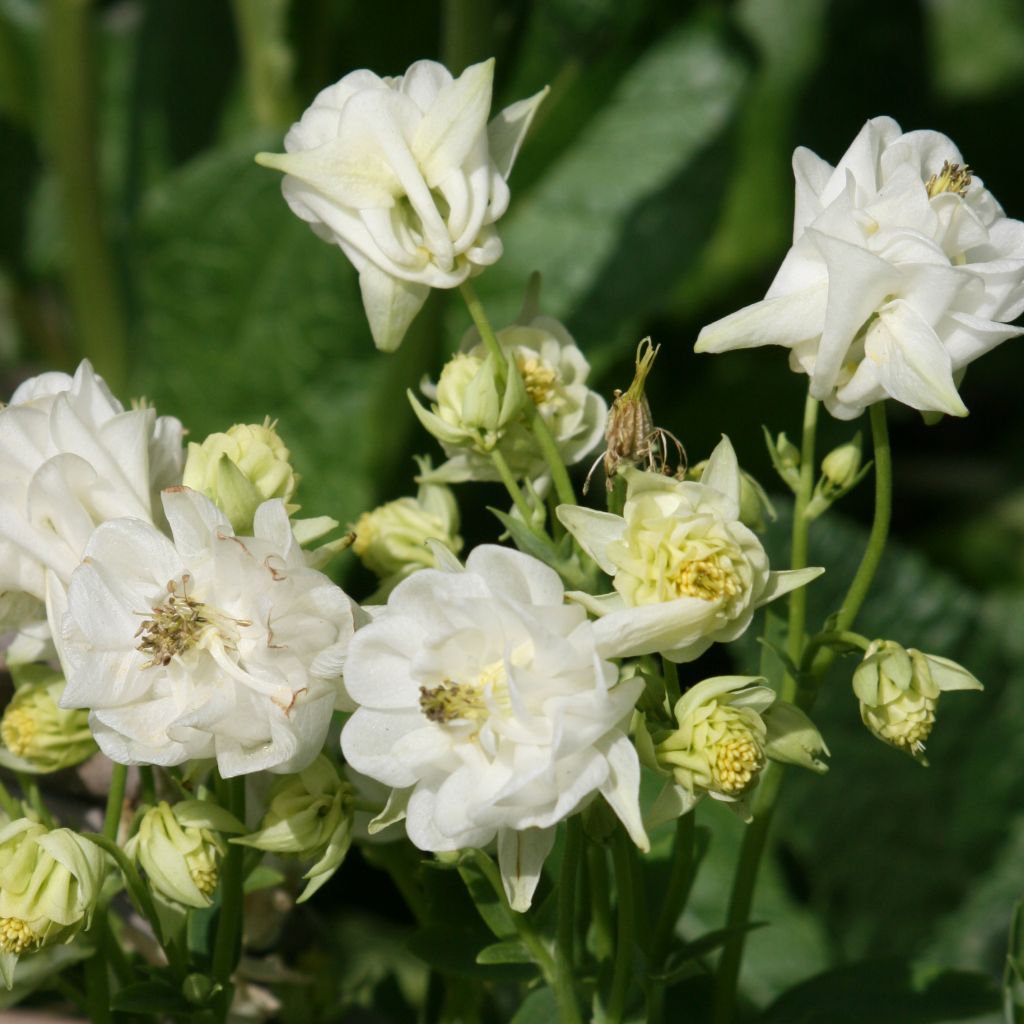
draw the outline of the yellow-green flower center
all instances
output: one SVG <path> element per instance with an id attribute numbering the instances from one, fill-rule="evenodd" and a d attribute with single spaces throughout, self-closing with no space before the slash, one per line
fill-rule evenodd
<path id="1" fill-rule="evenodd" d="M 484 667 L 476 679 L 462 682 L 446 679 L 436 686 L 420 688 L 420 707 L 427 719 L 440 724 L 447 724 L 458 720 L 482 723 L 490 713 L 487 700 L 489 695 L 501 705 L 508 704 L 507 677 L 504 661 L 498 660 Z"/>
<path id="2" fill-rule="evenodd" d="M 140 640 L 136 648 L 150 659 L 144 664 L 144 668 L 169 665 L 173 657 L 181 655 L 197 645 L 201 635 L 213 622 L 206 606 L 188 594 L 187 589 L 190 579 L 187 575 L 178 580 L 171 580 L 167 586 L 169 596 L 163 604 L 151 608 L 152 616 L 141 623 L 135 635 Z"/>
<path id="3" fill-rule="evenodd" d="M 516 358 L 516 363 L 523 380 L 526 391 L 532 402 L 538 406 L 551 400 L 555 395 L 559 379 L 558 372 L 536 355 L 528 355 L 518 354 Z"/>
<path id="4" fill-rule="evenodd" d="M 958 194 L 961 198 L 965 198 L 972 179 L 971 169 L 967 166 L 945 161 L 939 173 L 931 175 L 925 184 L 927 192 L 930 198 L 946 192 Z"/>
<path id="5" fill-rule="evenodd" d="M 752 788 L 764 766 L 764 756 L 761 748 L 752 735 L 732 733 L 716 745 L 712 753 L 711 764 L 715 787 L 721 792 L 730 796 L 739 796 Z"/>
<path id="6" fill-rule="evenodd" d="M 733 571 L 727 560 L 717 555 L 707 558 L 681 562 L 669 578 L 668 583 L 675 590 L 676 596 L 690 596 L 709 601 L 733 597 L 740 593 L 741 587 L 737 574 Z M 724 568 L 722 561 L 727 562 Z"/>
<path id="7" fill-rule="evenodd" d="M 22 919 L 13 917 L 0 918 L 0 951 L 18 956 L 36 949 L 42 944 L 42 937 L 36 934 L 28 923 Z"/>
<path id="8" fill-rule="evenodd" d="M 0 722 L 0 740 L 7 749 L 17 757 L 23 758 L 29 755 L 38 731 L 36 722 L 31 714 L 23 707 L 9 706 Z"/>

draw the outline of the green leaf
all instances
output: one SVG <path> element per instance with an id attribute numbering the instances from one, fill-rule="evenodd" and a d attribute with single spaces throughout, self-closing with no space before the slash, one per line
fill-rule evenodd
<path id="1" fill-rule="evenodd" d="M 535 269 L 544 274 L 543 311 L 558 318 L 573 313 L 571 328 L 586 341 L 590 361 L 634 331 L 630 323 L 658 305 L 682 268 L 694 259 L 705 236 L 722 189 L 722 178 L 703 154 L 722 135 L 736 109 L 745 75 L 744 63 L 716 24 L 691 16 L 642 54 L 575 140 L 526 196 L 517 197 L 514 178 L 512 207 L 500 226 L 505 252 L 502 261 L 480 278 L 479 290 L 496 325 L 511 322 L 518 309 L 525 281 Z"/>
<path id="2" fill-rule="evenodd" d="M 470 978 L 503 981 L 527 980 L 534 976 L 536 969 L 533 965 L 510 961 L 495 963 L 478 962 L 477 954 L 487 943 L 486 933 L 481 930 L 439 925 L 421 929 L 411 936 L 407 943 L 408 950 L 431 967 L 440 971 Z"/>
<path id="3" fill-rule="evenodd" d="M 738 933 L 749 932 L 765 927 L 768 922 L 750 922 L 743 926 L 721 928 L 710 931 L 692 941 L 677 943 L 667 957 L 665 972 L 653 976 L 663 979 L 668 986 L 694 973 L 692 966 L 695 961 L 713 952 L 726 944 L 730 937 Z"/>
<path id="4" fill-rule="evenodd" d="M 259 135 L 210 152 L 168 177 L 147 195 L 142 207 L 140 249 L 142 315 L 134 371 L 134 386 L 153 400 L 160 412 L 180 416 L 196 441 L 235 422 L 260 422 L 265 415 L 275 417 L 303 480 L 297 496 L 307 514 L 329 514 L 344 523 L 375 504 L 391 473 L 405 468 L 405 448 L 414 420 L 404 395 L 431 365 L 437 345 L 430 303 L 397 354 L 384 357 L 373 348 L 354 271 L 339 250 L 322 242 L 286 207 L 277 176 L 252 163 L 255 151 L 278 144 L 276 137 Z"/>
<path id="5" fill-rule="evenodd" d="M 279 870 L 266 865 L 260 864 L 248 874 L 244 883 L 244 890 L 246 894 L 281 885 L 285 880 L 285 875 Z"/>
<path id="6" fill-rule="evenodd" d="M 527 947 L 521 941 L 506 941 L 493 944 L 484 948 L 477 954 L 476 962 L 480 964 L 533 964 L 533 959 Z"/>
<path id="7" fill-rule="evenodd" d="M 146 981 L 128 985 L 113 994 L 110 1001 L 110 1008 L 115 1011 L 152 1015 L 169 1014 L 185 1014 L 193 1012 L 194 1008 L 185 999 L 177 987 L 165 981 Z"/>
<path id="8" fill-rule="evenodd" d="M 858 964 L 828 971 L 799 985 L 782 995 L 757 1021 L 761 1024 L 862 1024 L 946 1024 L 956 1021 L 990 1024 L 999 1005 L 998 991 L 991 977 L 977 973 L 929 968 L 921 969 L 900 961 L 878 961 Z"/>
<path id="9" fill-rule="evenodd" d="M 509 1024 L 550 1024 L 558 1019 L 558 1008 L 554 992 L 549 988 L 540 988 L 530 993 L 519 1008 Z"/>

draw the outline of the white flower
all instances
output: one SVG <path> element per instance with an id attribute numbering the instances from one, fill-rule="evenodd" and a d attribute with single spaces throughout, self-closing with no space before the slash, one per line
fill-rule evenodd
<path id="1" fill-rule="evenodd" d="M 474 327 L 463 338 L 460 352 L 447 364 L 437 385 L 423 388 L 436 403 L 429 413 L 410 395 L 415 410 L 425 428 L 437 437 L 449 459 L 427 478 L 450 483 L 500 479 L 487 452 L 497 447 L 516 476 L 536 481 L 547 472 L 546 463 L 531 429 L 527 412 L 494 393 L 490 403 L 481 403 L 480 377 L 493 372 L 493 361 Z M 606 401 L 586 385 L 591 366 L 563 323 L 535 311 L 535 296 L 529 295 L 516 322 L 495 334 L 502 349 L 515 363 L 520 380 L 515 382 L 521 401 L 531 401 L 547 425 L 563 462 L 572 466 L 583 459 L 603 437 L 608 414 Z M 468 412 L 482 404 L 493 409 L 493 424 Z"/>
<path id="2" fill-rule="evenodd" d="M 956 386 L 967 364 L 1023 329 L 1008 326 L 1024 309 L 1024 224 L 1008 218 L 947 137 L 932 131 L 903 132 L 893 119 L 882 117 L 869 120 L 835 169 L 804 147 L 793 154 L 796 194 L 793 243 L 765 299 L 702 329 L 696 351 L 716 352 L 772 344 L 791 348 L 791 368 L 810 374 L 810 393 L 839 418 L 852 419 L 870 404 L 890 397 L 921 411 L 966 415 Z"/>
<path id="3" fill-rule="evenodd" d="M 321 574 L 307 567 L 281 500 L 266 501 L 256 512 L 253 538 L 236 537 L 223 514 L 204 496 L 181 486 L 164 492 L 163 501 L 174 543 L 143 520 L 119 519 L 98 527 L 68 588 L 62 654 L 67 681 L 62 706 L 91 708 L 90 725 L 103 752 L 117 762 L 174 765 L 190 759 L 215 757 L 224 777 L 262 770 L 294 773 L 309 764 L 321 749 L 338 693 L 344 652 L 355 627 L 356 607 L 342 591 Z"/>
<path id="4" fill-rule="evenodd" d="M 758 538 L 740 522 L 741 475 L 731 443 L 724 436 L 705 466 L 700 483 L 679 481 L 655 473 L 626 470 L 627 494 L 622 517 L 577 506 L 562 505 L 556 510 L 560 520 L 605 572 L 614 578 L 615 593 L 597 597 L 575 592 L 569 595 L 599 616 L 595 629 L 602 656 L 621 657 L 660 653 L 673 662 L 693 661 L 713 643 L 733 641 L 747 629 L 757 608 L 821 575 L 820 567 L 770 573 L 766 554 Z"/>
<path id="5" fill-rule="evenodd" d="M 180 482 L 182 467 L 182 428 L 178 419 L 156 416 L 154 409 L 143 407 L 126 410 L 84 360 L 73 377 L 60 373 L 45 373 L 27 381 L 15 391 L 10 404 L 0 411 L 0 593 L 24 593 L 41 602 L 46 599 L 46 572 L 66 585 L 95 526 L 107 520 L 128 515 L 148 522 L 160 517 L 156 496 L 162 488 Z"/>
<path id="6" fill-rule="evenodd" d="M 493 226 L 509 205 L 509 190 L 506 181 L 532 117 L 547 90 L 509 106 L 489 123 L 494 60 L 470 66 L 456 80 L 443 65 L 424 59 L 413 64 L 403 76 L 381 78 L 366 69 L 353 72 L 322 92 L 285 137 L 286 154 L 259 154 L 259 163 L 285 172 L 283 194 L 295 214 L 307 222 L 320 237 L 339 246 L 359 271 L 362 296 L 376 346 L 387 351 L 396 349 L 431 288 L 453 288 L 500 257 L 503 248 Z"/>
<path id="7" fill-rule="evenodd" d="M 420 850 L 445 851 L 484 846 L 497 838 L 499 863 L 512 906 L 519 911 L 529 906 L 544 860 L 551 848 L 556 824 L 602 793 L 640 848 L 648 848 L 639 813 L 639 762 L 623 726 L 643 685 L 637 679 L 617 683 L 617 669 L 597 653 L 593 627 L 580 607 L 564 604 L 564 589 L 555 571 L 528 555 L 487 544 L 472 551 L 464 571 L 423 570 L 396 586 L 385 609 L 353 639 L 346 670 L 346 686 L 360 707 L 344 727 L 341 744 L 346 760 L 357 770 L 405 793 L 407 835 Z"/>

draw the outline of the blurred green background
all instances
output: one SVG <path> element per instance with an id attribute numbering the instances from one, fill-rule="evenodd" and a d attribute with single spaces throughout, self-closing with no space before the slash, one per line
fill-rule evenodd
<path id="1" fill-rule="evenodd" d="M 628 385 L 635 343 L 648 333 L 663 347 L 649 391 L 657 420 L 681 436 L 695 462 L 727 430 L 745 464 L 775 492 L 760 426 L 797 433 L 803 386 L 778 349 L 696 358 L 691 347 L 700 326 L 762 296 L 791 238 L 793 147 L 804 144 L 835 163 L 867 117 L 889 113 L 905 128 L 945 131 L 1011 216 L 1024 216 L 1024 5 L 1014 0 L 924 0 L 869 6 L 857 0 L 750 0 L 734 3 L 592 0 L 454 0 L 383 5 L 331 0 L 0 0 L 0 374 L 5 395 L 25 375 L 90 357 L 123 397 L 143 395 L 184 421 L 194 437 L 271 414 L 302 471 L 304 510 L 349 521 L 379 501 L 411 491 L 412 454 L 433 444 L 416 429 L 403 392 L 436 371 L 469 322 L 455 295 L 435 293 L 396 356 L 374 351 L 350 265 L 287 211 L 276 176 L 252 163 L 256 150 L 279 147 L 284 130 L 320 89 L 359 66 L 394 75 L 420 57 L 443 59 L 455 70 L 491 54 L 497 56 L 496 107 L 552 85 L 512 177 L 512 207 L 499 226 L 507 255 L 476 284 L 498 325 L 515 315 L 528 273 L 543 271 L 545 311 L 565 319 L 592 362 L 600 391 Z M 796 981 L 865 958 L 890 959 L 892 983 L 918 990 L 909 1006 L 850 1020 L 977 1020 L 946 994 L 927 996 L 927 964 L 1001 973 L 1011 906 L 1024 889 L 1024 628 L 1024 420 L 1019 414 L 1024 348 L 1012 341 L 971 368 L 962 390 L 971 418 L 927 428 L 907 410 L 893 411 L 896 487 L 895 540 L 861 623 L 865 630 L 961 660 L 987 683 L 986 693 L 945 699 L 926 771 L 863 733 L 842 662 L 819 703 L 820 724 L 835 756 L 828 777 L 790 779 L 757 912 L 774 924 L 752 935 L 744 985 L 751 1003 L 765 1006 Z M 812 623 L 825 616 L 857 561 L 870 506 L 870 481 L 815 529 L 812 555 L 834 569 L 813 591 Z M 693 927 L 720 925 L 738 829 L 707 814 L 716 834 L 691 915 Z M 467 538 L 494 536 L 484 505 L 502 498 L 486 486 L 462 490 Z M 802 1016 L 784 1002 L 771 1021 L 840 1020 L 839 1016 Z M 827 421 L 823 451 L 858 428 Z M 769 539 L 784 560 L 786 502 Z M 928 997 L 950 1016 L 914 1015 Z M 337 570 L 356 590 L 363 583 L 344 560 Z M 752 641 L 739 651 L 749 670 L 758 656 Z"/>

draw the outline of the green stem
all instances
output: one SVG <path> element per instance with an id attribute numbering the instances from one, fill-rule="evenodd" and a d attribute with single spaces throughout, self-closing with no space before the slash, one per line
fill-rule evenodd
<path id="1" fill-rule="evenodd" d="M 88 1010 L 88 1018 L 91 1024 L 112 1024 L 113 1018 L 110 1008 L 110 998 L 108 968 L 105 946 L 109 936 L 105 929 L 98 929 L 96 952 L 85 961 L 84 968 L 86 987 L 86 998 Z"/>
<path id="2" fill-rule="evenodd" d="M 805 404 L 802 435 L 800 475 L 793 515 L 790 568 L 801 569 L 807 566 L 810 520 L 805 513 L 812 497 L 815 475 L 815 451 L 818 402 L 808 394 Z M 789 595 L 789 615 L 786 651 L 791 661 L 798 665 L 805 638 L 807 603 L 807 587 L 799 587 Z M 780 695 L 783 700 L 792 701 L 799 682 L 788 672 L 783 680 Z"/>
<path id="3" fill-rule="evenodd" d="M 887 424 L 885 402 L 880 402 L 871 406 L 869 410 L 874 452 L 875 490 L 874 516 L 866 548 L 859 566 L 836 617 L 835 628 L 838 632 L 849 630 L 866 598 L 881 561 L 888 536 L 892 507 L 892 459 Z M 817 680 L 821 680 L 835 659 L 836 652 L 826 648 L 819 651 L 811 665 L 811 675 Z M 816 693 L 812 692 L 807 704 L 812 703 Z"/>
<path id="4" fill-rule="evenodd" d="M 4 784 L 0 781 L 0 808 L 12 819 L 16 819 L 23 816 L 22 806 L 10 793 Z"/>
<path id="5" fill-rule="evenodd" d="M 860 634 L 847 630 L 827 630 L 814 635 L 807 642 L 802 653 L 801 662 L 799 667 L 801 679 L 809 673 L 815 657 L 823 648 L 855 647 L 866 651 L 870 644 L 869 640 Z"/>
<path id="6" fill-rule="evenodd" d="M 139 767 L 140 783 L 140 797 L 143 804 L 151 806 L 155 805 L 157 801 L 157 795 L 155 771 L 152 766 L 144 765 Z"/>
<path id="7" fill-rule="evenodd" d="M 291 88 L 291 77 L 294 62 L 287 36 L 288 4 L 279 0 L 232 0 L 232 8 L 243 66 L 244 79 L 250 110 L 257 125 L 272 128 L 286 127 L 294 118 L 296 111 Z"/>
<path id="8" fill-rule="evenodd" d="M 599 962 L 604 962 L 612 957 L 614 950 L 614 942 L 612 934 L 608 868 L 606 852 L 603 846 L 592 844 L 587 848 L 587 863 L 591 896 L 591 916 L 594 934 L 594 953 Z"/>
<path id="9" fill-rule="evenodd" d="M 221 869 L 221 902 L 213 953 L 212 972 L 214 979 L 227 987 L 240 955 L 243 903 L 243 863 L 244 851 L 241 846 L 229 844 L 228 853 L 224 856 Z M 245 776 L 221 780 L 218 793 L 221 804 L 240 821 L 245 821 Z"/>
<path id="10" fill-rule="evenodd" d="M 745 926 L 749 919 L 757 877 L 781 780 L 781 771 L 770 765 L 763 773 L 756 797 L 755 817 L 745 832 L 731 890 L 726 926 L 733 930 L 722 951 L 715 977 L 713 1016 L 714 1024 L 729 1024 L 734 1019 L 737 987 L 746 938 Z M 805 514 L 813 494 L 816 465 L 815 454 L 818 402 L 808 394 L 805 402 L 802 431 L 800 475 L 796 494 L 793 517 L 790 567 L 800 569 L 807 566 L 810 518 Z M 786 650 L 791 663 L 799 664 L 805 637 L 807 606 L 806 588 L 801 587 L 790 593 Z M 780 699 L 792 702 L 798 690 L 798 679 L 787 670 L 780 688 Z"/>
<path id="11" fill-rule="evenodd" d="M 91 360 L 116 394 L 125 387 L 127 332 L 115 263 L 103 221 L 102 195 L 98 162 L 91 15 L 91 0 L 46 0 L 45 63 L 51 108 L 50 156 L 60 192 L 67 239 L 66 280 L 83 354 Z"/>
<path id="12" fill-rule="evenodd" d="M 109 790 L 102 833 L 106 837 L 113 842 L 117 843 L 125 796 L 127 775 L 127 766 L 117 763 L 113 763 Z"/>
<path id="13" fill-rule="evenodd" d="M 665 684 L 668 707 L 670 715 L 674 714 L 674 709 L 681 696 L 677 665 L 663 657 L 662 662 L 663 677 Z"/>
<path id="14" fill-rule="evenodd" d="M 507 365 L 508 360 L 505 352 L 498 341 L 482 304 L 471 283 L 467 279 L 460 287 L 460 291 L 474 324 L 484 344 L 495 359 L 499 366 Z"/>
<path id="15" fill-rule="evenodd" d="M 490 0 L 444 0 L 442 7 L 442 27 L 441 50 L 444 64 L 457 76 L 472 62 L 482 60 L 490 55 L 490 43 L 492 16 Z"/>
<path id="16" fill-rule="evenodd" d="M 507 911 L 519 938 L 530 952 L 535 962 L 540 969 L 548 985 L 558 994 L 557 966 L 554 960 L 542 939 L 535 932 L 526 915 L 512 910 L 509 905 L 499 871 L 491 857 L 482 850 L 474 850 L 474 858 L 478 867 L 489 883 L 499 900 Z M 579 1021 L 578 1011 L 574 1010 L 574 1014 L 564 1019 L 570 1022 Z"/>
<path id="17" fill-rule="evenodd" d="M 621 829 L 616 829 L 612 843 L 612 854 L 615 873 L 618 909 L 617 920 L 615 958 L 605 1020 L 609 1024 L 621 1024 L 623 1017 L 632 971 L 635 905 L 633 886 L 633 877 L 628 838 Z"/>
<path id="18" fill-rule="evenodd" d="M 501 452 L 496 447 L 489 452 L 493 464 L 498 473 L 501 480 L 512 499 L 515 506 L 523 519 L 526 526 L 530 528 L 533 521 L 532 510 L 508 464 Z"/>
<path id="19" fill-rule="evenodd" d="M 556 992 L 560 1006 L 571 1005 L 576 1008 L 576 997 L 574 989 L 576 898 L 580 859 L 583 842 L 581 819 L 576 814 L 566 822 L 566 839 L 559 881 L 556 965 L 558 988 Z"/>
<path id="20" fill-rule="evenodd" d="M 17 772 L 16 777 L 24 799 L 35 813 L 41 822 L 51 828 L 55 826 L 55 821 L 46 806 L 43 800 L 41 791 L 37 782 L 33 776 L 24 772 Z"/>

